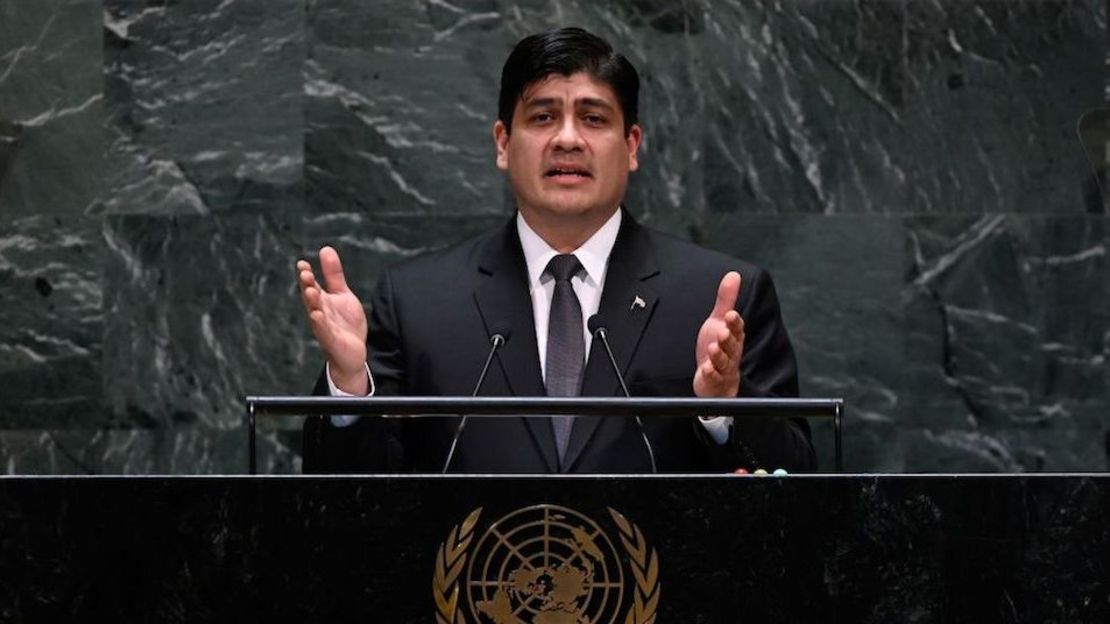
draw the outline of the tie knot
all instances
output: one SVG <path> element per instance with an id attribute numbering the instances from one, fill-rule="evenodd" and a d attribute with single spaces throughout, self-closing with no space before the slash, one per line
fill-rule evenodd
<path id="1" fill-rule="evenodd" d="M 546 268 L 545 272 L 553 276 L 557 282 L 568 281 L 582 269 L 582 265 L 576 256 L 572 254 L 555 255 L 550 261 Z"/>

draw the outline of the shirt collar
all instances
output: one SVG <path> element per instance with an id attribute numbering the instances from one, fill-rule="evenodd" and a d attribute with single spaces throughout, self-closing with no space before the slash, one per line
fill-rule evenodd
<path id="1" fill-rule="evenodd" d="M 622 216 L 622 210 L 618 208 L 606 223 L 573 253 L 581 263 L 586 273 L 586 280 L 599 287 L 603 282 L 608 259 L 616 240 L 620 227 Z M 517 229 L 527 266 L 530 286 L 534 287 L 540 284 L 549 261 L 558 253 L 529 226 L 518 211 L 516 218 Z"/>

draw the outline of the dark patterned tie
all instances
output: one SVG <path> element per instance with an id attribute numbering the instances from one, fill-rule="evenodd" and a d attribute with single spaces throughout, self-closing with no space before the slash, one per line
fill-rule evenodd
<path id="1" fill-rule="evenodd" d="M 583 267 L 572 253 L 553 257 L 544 271 L 555 279 L 554 293 L 551 301 L 546 351 L 545 384 L 548 396 L 557 397 L 579 396 L 581 377 L 584 368 L 585 352 L 582 313 L 580 303 L 572 287 L 571 280 Z M 570 437 L 574 416 L 553 416 L 552 421 L 560 464 L 562 464 Z"/>

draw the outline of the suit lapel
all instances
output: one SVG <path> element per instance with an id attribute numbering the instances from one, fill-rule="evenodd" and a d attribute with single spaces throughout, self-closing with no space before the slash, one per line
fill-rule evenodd
<path id="1" fill-rule="evenodd" d="M 607 326 L 608 338 L 622 375 L 626 375 L 643 333 L 652 316 L 659 297 L 646 281 L 659 272 L 648 233 L 625 211 L 622 217 L 622 225 L 610 256 L 599 310 L 599 314 Z M 595 339 L 592 343 L 583 378 L 581 396 L 612 396 L 621 394 L 620 387 L 600 341 Z M 564 462 L 564 470 L 572 468 L 604 417 L 583 417 L 575 421 Z"/>
<path id="2" fill-rule="evenodd" d="M 526 265 L 513 218 L 502 233 L 491 238 L 479 263 L 479 278 L 474 297 L 487 331 L 500 324 L 511 328 L 511 337 L 500 350 L 497 361 L 513 396 L 546 396 L 539 361 Z M 546 418 L 523 418 L 550 471 L 558 470 L 557 452 L 550 420 Z"/>

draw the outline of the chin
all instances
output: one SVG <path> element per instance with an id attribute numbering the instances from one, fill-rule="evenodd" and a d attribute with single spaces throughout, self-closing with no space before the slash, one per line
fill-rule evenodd
<path id="1" fill-rule="evenodd" d="M 578 207 L 555 211 L 555 217 L 564 223 L 568 225 L 572 223 L 577 224 L 593 223 L 601 220 L 602 211 L 595 207 Z M 605 216 L 608 216 L 607 210 Z"/>
<path id="2" fill-rule="evenodd" d="M 585 201 L 579 200 L 575 201 L 570 199 L 563 201 L 556 199 L 546 201 L 540 204 L 542 211 L 554 217 L 574 217 L 585 216 L 597 210 L 595 204 Z"/>

